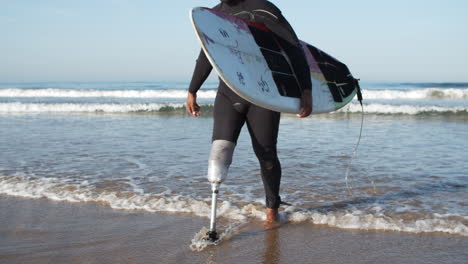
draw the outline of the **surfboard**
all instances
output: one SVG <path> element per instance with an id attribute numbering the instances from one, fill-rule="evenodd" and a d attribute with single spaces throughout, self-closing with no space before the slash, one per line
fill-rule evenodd
<path id="1" fill-rule="evenodd" d="M 274 111 L 290 113 L 299 113 L 301 90 L 288 56 L 277 40 L 276 36 L 264 26 L 225 13 L 202 7 L 191 8 L 190 17 L 201 46 L 210 62 L 220 78 L 239 96 L 252 103 Z M 359 86 L 346 65 L 319 49 L 308 43 L 301 41 L 302 47 L 309 65 L 312 84 L 313 114 L 330 112 L 338 110 L 350 102 L 356 94 Z"/>

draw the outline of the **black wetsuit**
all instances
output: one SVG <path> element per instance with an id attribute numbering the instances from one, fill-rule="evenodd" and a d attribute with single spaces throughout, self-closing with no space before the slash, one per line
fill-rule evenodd
<path id="1" fill-rule="evenodd" d="M 242 127 L 246 122 L 250 134 L 254 151 L 260 163 L 262 177 L 266 195 L 266 207 L 275 209 L 279 207 L 280 203 L 279 189 L 281 177 L 281 166 L 278 159 L 276 146 L 280 119 L 280 113 L 265 109 L 252 104 L 243 99 L 236 94 L 220 79 L 220 83 L 214 106 L 214 117 L 213 140 L 226 140 L 236 143 Z M 303 89 L 311 89 L 310 73 L 301 47 L 298 39 L 292 28 L 276 6 L 266 0 L 221 0 L 221 3 L 214 7 L 215 10 L 238 16 L 266 26 L 273 32 L 282 39 L 289 57 L 295 57 L 293 67 Z M 189 89 L 189 93 L 196 93 L 211 72 L 212 67 L 202 50 L 197 61 Z"/>

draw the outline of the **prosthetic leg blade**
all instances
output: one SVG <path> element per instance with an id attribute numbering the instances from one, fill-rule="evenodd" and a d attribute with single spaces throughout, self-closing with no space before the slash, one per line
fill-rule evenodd
<path id="1" fill-rule="evenodd" d="M 218 234 L 216 230 L 216 220 L 217 200 L 217 196 L 219 192 L 218 189 L 219 184 L 215 183 L 212 183 L 212 201 L 211 210 L 210 225 L 210 229 L 206 234 L 205 238 L 203 240 L 216 244 L 219 238 Z"/>
<path id="2" fill-rule="evenodd" d="M 235 143 L 229 141 L 223 140 L 215 140 L 212 144 L 208 167 L 208 180 L 210 181 L 212 188 L 212 205 L 211 209 L 210 230 L 206 234 L 205 241 L 216 243 L 219 238 L 218 234 L 216 231 L 216 220 L 217 198 L 219 190 L 219 185 L 226 179 L 229 167 L 232 161 L 232 158 L 235 146 Z"/>
<path id="3" fill-rule="evenodd" d="M 210 231 L 207 232 L 205 237 L 204 240 L 209 241 L 214 243 L 215 242 L 219 239 L 218 233 L 216 231 L 216 215 L 217 203 L 218 187 L 219 185 L 213 182 L 212 187 L 212 206 L 211 210 L 210 227 Z"/>

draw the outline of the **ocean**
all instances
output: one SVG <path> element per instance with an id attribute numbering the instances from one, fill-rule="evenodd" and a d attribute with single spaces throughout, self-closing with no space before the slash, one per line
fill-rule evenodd
<path id="1" fill-rule="evenodd" d="M 54 200 L 69 203 L 90 203 L 118 210 L 136 210 L 151 213 L 177 214 L 181 213 L 205 219 L 209 223 L 211 194 L 206 175 L 212 128 L 212 106 L 216 92 L 217 82 L 209 82 L 198 92 L 198 101 L 202 106 L 202 118 L 193 118 L 185 113 L 184 104 L 188 82 L 157 82 L 68 82 L 0 83 L 0 197 Z M 388 231 L 411 233 L 435 233 L 468 237 L 468 83 L 415 83 L 363 82 L 364 117 L 357 101 L 334 113 L 316 115 L 303 119 L 287 114 L 282 115 L 278 145 L 283 172 L 280 197 L 291 206 L 282 206 L 281 217 L 284 222 L 322 225 L 340 229 Z M 248 133 L 244 128 L 235 152 L 228 178 L 220 189 L 218 213 L 221 223 L 221 229 L 263 219 L 264 195 L 259 166 L 251 146 Z M 357 147 L 362 122 L 362 134 Z"/>

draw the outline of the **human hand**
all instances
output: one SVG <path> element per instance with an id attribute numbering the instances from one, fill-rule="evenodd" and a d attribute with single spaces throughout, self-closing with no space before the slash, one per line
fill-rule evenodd
<path id="1" fill-rule="evenodd" d="M 195 117 L 197 117 L 201 115 L 201 111 L 199 106 L 196 102 L 196 93 L 190 93 L 189 91 L 187 98 L 186 105 L 186 109 L 189 114 Z"/>
<path id="2" fill-rule="evenodd" d="M 312 111 L 312 99 L 311 90 L 304 90 L 301 97 L 300 102 L 300 113 L 296 115 L 299 117 L 302 118 L 306 117 L 310 115 Z"/>

